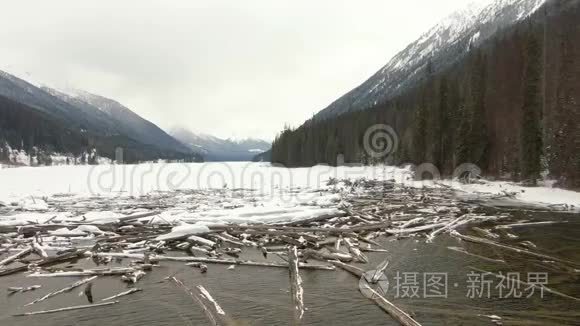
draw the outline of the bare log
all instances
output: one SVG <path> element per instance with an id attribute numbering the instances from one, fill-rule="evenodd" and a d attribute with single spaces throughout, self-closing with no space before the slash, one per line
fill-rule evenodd
<path id="1" fill-rule="evenodd" d="M 575 262 L 566 260 L 540 253 L 531 251 L 526 249 L 516 247 L 508 245 L 501 244 L 488 239 L 465 235 L 459 233 L 455 231 L 451 234 L 463 240 L 475 243 L 484 244 L 519 253 L 538 258 L 546 260 L 550 260 L 555 261 L 577 267 L 580 267 L 580 264 Z"/>
<path id="2" fill-rule="evenodd" d="M 36 303 L 44 301 L 50 298 L 63 293 L 69 292 L 78 287 L 94 280 L 98 277 L 97 276 L 93 276 L 93 277 L 83 279 L 57 291 L 50 293 L 31 302 L 25 305 L 26 306 L 32 305 Z"/>
<path id="3" fill-rule="evenodd" d="M 197 295 L 190 289 L 181 281 L 178 279 L 174 277 L 170 277 L 170 280 L 174 282 L 177 286 L 181 287 L 202 309 L 204 313 L 212 325 L 217 326 L 221 325 L 216 317 L 208 307 L 201 299 L 198 295 Z"/>
<path id="4" fill-rule="evenodd" d="M 468 252 L 468 251 L 463 248 L 459 247 L 446 247 L 450 250 L 457 252 L 462 253 L 466 255 L 474 257 L 487 261 L 495 263 L 500 263 L 505 264 L 505 261 L 500 259 L 495 259 L 483 256 Z"/>
<path id="5" fill-rule="evenodd" d="M 300 325 L 303 316 L 305 308 L 304 309 L 303 295 L 302 280 L 299 274 L 299 270 L 298 266 L 299 264 L 297 248 L 294 246 L 288 248 L 288 260 L 290 284 L 294 315 L 294 325 Z"/>
<path id="6" fill-rule="evenodd" d="M 322 251 L 318 251 L 311 249 L 306 249 L 304 250 L 303 251 L 303 256 L 306 260 L 310 258 L 314 258 L 314 259 L 326 262 L 328 260 L 336 260 L 345 262 L 349 262 L 353 260 L 353 256 L 343 253 L 327 253 Z"/>
<path id="7" fill-rule="evenodd" d="M 58 256 L 52 257 L 47 258 L 37 262 L 36 263 L 37 266 L 46 266 L 55 264 L 63 262 L 80 258 L 84 255 L 84 250 L 79 250 L 67 253 Z M 28 266 L 26 265 L 0 271 L 0 276 L 4 276 L 28 270 Z"/>
<path id="8" fill-rule="evenodd" d="M 19 293 L 31 291 L 41 288 L 41 285 L 31 285 L 33 286 L 23 287 L 10 287 L 6 290 L 11 293 Z"/>
<path id="9" fill-rule="evenodd" d="M 26 248 L 13 255 L 8 257 L 1 261 L 0 262 L 0 267 L 3 266 L 7 265 L 18 259 L 28 255 L 29 254 L 33 251 L 33 247 L 31 246 L 30 246 Z"/>
<path id="10" fill-rule="evenodd" d="M 364 276 L 365 271 L 355 266 L 343 263 L 339 261 L 330 261 L 332 264 L 350 273 L 355 276 L 360 278 Z"/>
<path id="11" fill-rule="evenodd" d="M 368 291 L 371 295 L 370 299 L 374 301 L 377 305 L 402 325 L 407 326 L 421 326 L 421 325 L 401 309 L 389 301 L 374 290 L 366 284 L 362 284 L 360 291 Z"/>
<path id="12" fill-rule="evenodd" d="M 135 268 L 121 268 L 99 269 L 92 269 L 80 271 L 63 272 L 47 273 L 34 273 L 27 276 L 28 277 L 68 277 L 91 276 L 105 276 L 122 275 L 136 271 Z"/>
<path id="13" fill-rule="evenodd" d="M 126 296 L 137 292 L 143 291 L 142 289 L 138 288 L 133 288 L 131 289 L 106 298 L 101 299 L 101 301 L 108 301 L 116 299 L 120 297 Z"/>
<path id="14" fill-rule="evenodd" d="M 43 258 L 48 258 L 48 255 L 45 250 L 41 247 L 36 238 L 33 238 L 32 243 L 32 247 L 34 252 Z"/>
<path id="15" fill-rule="evenodd" d="M 158 215 L 162 212 L 158 211 L 151 211 L 153 212 L 148 212 L 137 214 L 126 216 L 118 218 L 118 219 L 121 224 L 125 224 L 129 222 L 131 222 L 138 219 L 153 216 Z"/>
<path id="16" fill-rule="evenodd" d="M 178 257 L 164 256 L 160 255 L 151 257 L 152 260 L 165 261 L 195 262 L 220 264 L 255 266 L 267 267 L 288 268 L 288 264 L 284 263 L 263 262 L 259 262 L 237 259 L 228 259 L 230 258 L 223 259 L 199 257 L 187 257 L 189 256 Z M 94 255 L 101 257 L 117 257 L 137 259 L 143 259 L 143 255 L 139 254 L 109 253 L 95 253 Z M 321 265 L 300 263 L 299 267 L 303 269 L 328 270 L 334 270 L 334 267 L 326 265 Z"/>
<path id="17" fill-rule="evenodd" d="M 435 223 L 433 224 L 425 225 L 411 228 L 401 229 L 388 229 L 385 231 L 389 234 L 396 235 L 403 234 L 416 233 L 420 232 L 427 231 L 441 227 L 445 226 L 448 223 Z"/>
<path id="18" fill-rule="evenodd" d="M 119 303 L 119 301 L 114 301 L 112 302 L 108 302 L 97 304 L 84 305 L 78 306 L 74 306 L 62 308 L 50 310 L 39 311 L 16 314 L 12 315 L 14 316 L 27 316 L 43 314 L 47 314 L 68 311 L 85 309 L 98 307 L 111 305 Z"/>
<path id="19" fill-rule="evenodd" d="M 371 276 L 369 280 L 367 277 L 367 281 L 372 284 L 376 284 L 380 279 L 383 274 L 384 276 L 384 271 L 385 271 L 389 264 L 389 262 L 388 260 L 384 260 L 381 264 L 379 264 Z"/>
<path id="20" fill-rule="evenodd" d="M 367 256 L 361 252 L 361 250 L 352 243 L 350 239 L 346 238 L 345 237 L 344 242 L 349 251 L 352 255 L 358 262 L 367 263 L 369 261 Z"/>
<path id="21" fill-rule="evenodd" d="M 226 313 L 222 308 L 206 289 L 203 286 L 199 285 L 195 287 L 199 292 L 199 296 L 204 303 L 205 306 L 209 307 L 222 325 L 228 325 L 232 323 L 230 323 Z"/>

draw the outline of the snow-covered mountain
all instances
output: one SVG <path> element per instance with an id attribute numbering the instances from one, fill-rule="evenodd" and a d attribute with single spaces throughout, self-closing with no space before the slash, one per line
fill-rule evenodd
<path id="1" fill-rule="evenodd" d="M 188 146 L 193 150 L 201 153 L 206 161 L 250 161 L 255 156 L 270 149 L 271 144 L 263 140 L 248 138 L 232 138 L 224 139 L 205 134 L 197 134 L 183 128 L 174 128 L 169 132 L 172 136 Z"/>
<path id="2" fill-rule="evenodd" d="M 538 10 L 547 0 L 489 0 L 471 3 L 465 8 L 454 13 L 432 28 L 396 55 L 381 69 L 366 81 L 331 104 L 316 115 L 314 119 L 324 119 L 336 116 L 347 112 L 367 109 L 387 100 L 414 86 L 418 82 L 424 79 L 429 69 L 435 72 L 445 69 L 465 55 L 469 50 L 495 34 L 499 30 L 507 27 L 529 16 Z"/>
<path id="3" fill-rule="evenodd" d="M 109 120 L 113 122 L 117 129 L 121 131 L 130 137 L 145 144 L 152 145 L 163 149 L 181 152 L 187 152 L 191 150 L 186 146 L 168 134 L 156 125 L 138 115 L 123 105 L 116 101 L 105 97 L 80 90 L 67 90 L 66 93 L 45 88 L 46 90 L 62 100 L 78 108 L 98 112 L 97 115 L 108 117 Z"/>
<path id="4" fill-rule="evenodd" d="M 69 94 L 46 87 L 38 86 L 5 72 L 0 71 L 0 135 L 0 144 L 20 149 L 31 151 L 33 147 L 50 153 L 77 153 L 96 149 L 99 154 L 112 158 L 117 147 L 125 149 L 125 158 L 131 162 L 164 158 L 168 159 L 201 160 L 200 156 L 192 152 L 190 148 L 170 136 L 154 124 L 144 119 L 116 101 L 82 91 Z"/>

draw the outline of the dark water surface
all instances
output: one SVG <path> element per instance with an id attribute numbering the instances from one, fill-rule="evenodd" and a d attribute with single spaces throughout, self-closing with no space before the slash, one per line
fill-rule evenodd
<path id="1" fill-rule="evenodd" d="M 371 269 L 386 258 L 391 262 L 386 273 L 391 284 L 386 296 L 410 313 L 423 325 L 493 325 L 488 315 L 502 316 L 503 325 L 580 325 L 580 302 L 555 296 L 549 293 L 540 298 L 539 293 L 531 298 L 501 299 L 493 288 L 499 282 L 493 277 L 488 277 L 493 283 L 490 298 L 467 299 L 467 274 L 475 267 L 489 271 L 520 272 L 525 282 L 527 272 L 549 272 L 550 287 L 572 296 L 580 297 L 580 274 L 573 270 L 563 271 L 549 263 L 485 246 L 465 243 L 446 235 L 441 235 L 432 243 L 426 243 L 424 238 L 379 238 L 389 253 L 369 253 L 373 263 L 361 267 Z M 291 325 L 290 297 L 288 290 L 288 271 L 284 269 L 243 266 L 228 270 L 226 265 L 210 265 L 207 275 L 177 262 L 164 262 L 147 275 L 136 285 L 145 291 L 120 298 L 120 304 L 83 310 L 27 317 L 11 317 L 14 313 L 58 308 L 86 304 L 86 298 L 77 296 L 81 288 L 23 309 L 23 306 L 36 298 L 70 284 L 80 278 L 31 278 L 22 273 L 0 278 L 0 288 L 41 284 L 43 288 L 31 292 L 0 296 L 0 325 L 23 326 L 33 325 L 54 326 L 76 325 L 80 326 L 207 325 L 207 319 L 200 309 L 183 290 L 168 282 L 158 282 L 166 276 L 178 272 L 177 277 L 190 287 L 204 285 L 228 314 L 242 325 Z M 331 271 L 302 271 L 305 303 L 308 309 L 305 314 L 304 325 L 398 325 L 391 318 L 358 291 L 358 279 L 341 270 Z M 555 220 L 567 222 L 558 224 L 512 228 L 506 231 L 519 238 L 502 237 L 502 242 L 532 241 L 538 248 L 533 250 L 580 263 L 580 214 L 520 211 L 514 214 L 513 222 L 524 219 L 532 221 Z M 448 298 L 395 298 L 394 286 L 397 272 L 418 273 L 419 281 L 423 282 L 423 273 L 447 272 Z M 93 294 L 96 301 L 127 289 L 118 277 L 100 277 L 94 283 Z M 494 263 L 449 250 L 448 246 L 463 247 L 474 253 L 488 257 L 505 259 L 505 264 Z M 250 252 L 244 259 L 263 260 L 258 252 Z M 82 260 L 77 265 L 90 267 L 94 264 L 89 260 Z M 128 264 L 129 260 L 108 265 L 119 266 Z M 458 229 L 463 233 L 470 233 L 468 226 Z M 423 296 L 422 284 L 419 295 Z"/>

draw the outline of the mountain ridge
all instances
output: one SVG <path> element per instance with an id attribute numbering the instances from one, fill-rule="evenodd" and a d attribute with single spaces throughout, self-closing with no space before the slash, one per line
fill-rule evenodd
<path id="1" fill-rule="evenodd" d="M 392 98 L 415 86 L 419 82 L 425 79 L 430 69 L 434 67 L 439 70 L 445 69 L 467 54 L 471 48 L 476 46 L 495 34 L 498 30 L 508 27 L 529 16 L 539 9 L 548 0 L 496 0 L 480 3 L 473 3 L 451 14 L 426 32 L 395 55 L 378 71 L 362 83 L 340 97 L 315 115 L 313 120 L 325 119 L 337 116 L 348 112 L 363 110 L 375 106 Z"/>
<path id="2" fill-rule="evenodd" d="M 251 161 L 253 157 L 259 153 L 267 151 L 272 145 L 268 142 L 263 140 L 251 138 L 235 138 L 231 137 L 225 139 L 203 133 L 195 133 L 183 127 L 174 127 L 168 133 L 185 144 L 191 147 L 190 148 L 199 150 L 207 161 Z"/>
<path id="3" fill-rule="evenodd" d="M 86 92 L 82 98 L 45 86 L 40 87 L 6 72 L 0 70 L 0 93 L 4 126 L 0 133 L 0 141 L 10 142 L 1 146 L 5 148 L 37 152 L 58 150 L 72 152 L 77 156 L 97 149 L 101 155 L 114 160 L 116 147 L 122 147 L 126 153 L 125 158 L 130 162 L 161 159 L 202 160 L 199 155 L 175 139 L 151 122 L 144 119 L 117 101 Z M 27 125 L 15 119 L 28 119 L 32 121 L 37 130 L 28 130 Z M 72 137 L 72 142 L 63 138 L 64 134 Z M 50 124 L 52 131 L 46 128 Z"/>

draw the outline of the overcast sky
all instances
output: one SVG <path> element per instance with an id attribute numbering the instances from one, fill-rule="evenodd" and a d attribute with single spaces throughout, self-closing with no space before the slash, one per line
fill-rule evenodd
<path id="1" fill-rule="evenodd" d="M 118 100 L 140 115 L 166 129 L 180 125 L 197 132 L 209 133 L 222 137 L 255 137 L 270 140 L 286 124 L 296 126 L 369 77 L 409 43 L 453 11 L 467 5 L 468 0 L 288 0 L 187 0 L 155 1 L 133 0 L 50 0 L 26 1 L 0 0 L 2 15 L 0 22 L 0 69 L 13 73 L 20 77 L 58 88 L 79 88 Z"/>

